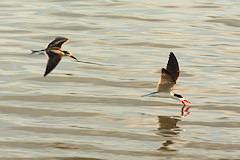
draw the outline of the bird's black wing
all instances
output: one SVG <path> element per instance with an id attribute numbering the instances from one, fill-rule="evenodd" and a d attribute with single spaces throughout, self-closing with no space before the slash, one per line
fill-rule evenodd
<path id="1" fill-rule="evenodd" d="M 170 52 L 169 57 L 168 63 L 166 68 L 168 72 L 169 72 L 172 77 L 175 83 L 178 79 L 179 77 L 179 75 L 180 74 L 178 62 L 174 54 L 172 53 L 174 52 Z"/>
<path id="2" fill-rule="evenodd" d="M 173 87 L 175 83 L 175 82 L 172 77 L 171 75 L 166 69 L 162 68 L 161 77 L 161 78 L 158 84 L 157 89 L 158 92 L 169 92 Z"/>
<path id="3" fill-rule="evenodd" d="M 69 40 L 67 38 L 61 37 L 56 37 L 58 38 L 54 38 L 56 39 L 54 40 L 48 45 L 47 49 L 49 49 L 53 48 L 53 47 L 57 49 L 61 49 L 61 48 L 63 44 L 68 42 Z"/>
<path id="4" fill-rule="evenodd" d="M 47 63 L 45 72 L 44 77 L 54 69 L 60 61 L 62 59 L 62 55 L 58 54 L 54 54 L 54 52 L 49 52 L 47 53 L 48 57 L 48 61 Z"/>

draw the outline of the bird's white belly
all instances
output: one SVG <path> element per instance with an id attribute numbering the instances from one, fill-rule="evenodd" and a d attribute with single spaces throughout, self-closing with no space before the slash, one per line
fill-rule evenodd
<path id="1" fill-rule="evenodd" d="M 156 93 L 151 95 L 150 97 L 154 97 L 167 98 L 173 98 L 169 92 L 158 92 Z"/>

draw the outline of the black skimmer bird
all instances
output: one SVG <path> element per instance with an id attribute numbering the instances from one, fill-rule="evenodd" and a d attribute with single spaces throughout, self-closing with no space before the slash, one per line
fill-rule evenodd
<path id="1" fill-rule="evenodd" d="M 169 98 L 173 98 L 181 101 L 184 105 L 184 106 L 186 105 L 185 102 L 192 104 L 191 103 L 191 102 L 185 99 L 184 98 L 182 95 L 174 93 L 173 90 L 173 88 L 177 81 L 179 77 L 180 72 L 179 70 L 179 66 L 176 58 L 172 51 L 171 53 L 170 51 L 168 63 L 166 69 L 164 68 L 162 68 L 161 76 L 161 80 L 159 82 L 157 86 L 157 91 L 146 95 L 141 96 L 143 97 L 147 96 L 152 97 L 156 97 Z"/>
<path id="2" fill-rule="evenodd" d="M 78 61 L 77 58 L 72 55 L 71 52 L 67 51 L 61 50 L 61 48 L 63 44 L 68 42 L 69 40 L 67 38 L 61 37 L 57 37 L 48 45 L 46 49 L 36 51 L 32 50 L 32 54 L 37 54 L 37 55 L 41 54 L 45 54 L 48 58 L 48 59 L 45 72 L 44 74 L 44 78 L 48 74 L 55 68 L 62 58 L 64 56 L 68 56 Z"/>
<path id="3" fill-rule="evenodd" d="M 44 77 L 53 70 L 60 61 L 61 60 L 63 56 L 68 56 L 74 59 L 78 62 L 97 65 L 101 65 L 103 64 L 93 63 L 95 62 L 81 61 L 79 60 L 70 53 L 72 52 L 61 50 L 61 46 L 69 41 L 67 38 L 61 37 L 57 37 L 48 45 L 46 49 L 38 50 L 30 50 L 33 52 L 30 54 L 39 55 L 46 55 L 48 58 L 48 60 Z"/>

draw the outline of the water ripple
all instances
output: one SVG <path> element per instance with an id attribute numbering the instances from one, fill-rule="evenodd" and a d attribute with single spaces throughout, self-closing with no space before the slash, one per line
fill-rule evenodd
<path id="1" fill-rule="evenodd" d="M 207 20 L 204 22 L 218 23 L 233 27 L 240 27 L 240 20 L 236 19 L 231 19 L 219 18 L 215 18 L 217 19 Z"/>

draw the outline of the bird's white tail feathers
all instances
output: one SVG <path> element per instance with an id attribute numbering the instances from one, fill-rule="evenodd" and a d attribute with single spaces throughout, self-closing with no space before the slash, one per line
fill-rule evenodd
<path id="1" fill-rule="evenodd" d="M 152 93 L 141 96 L 142 97 L 154 97 L 156 94 L 157 93 L 159 92 L 152 92 Z"/>
<path id="2" fill-rule="evenodd" d="M 45 50 L 30 50 L 33 52 L 30 54 L 39 55 L 44 55 L 45 53 L 44 54 Z"/>

